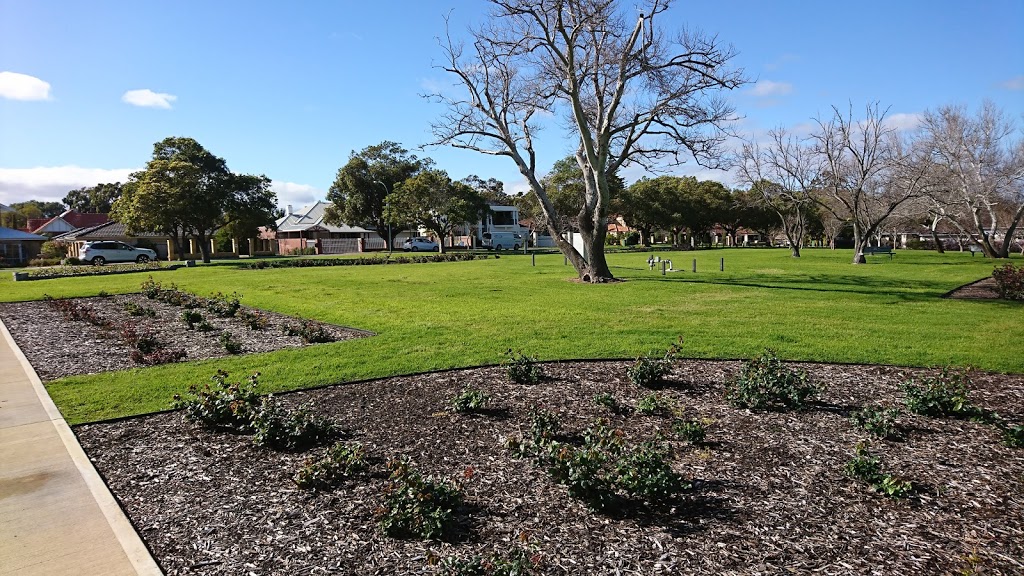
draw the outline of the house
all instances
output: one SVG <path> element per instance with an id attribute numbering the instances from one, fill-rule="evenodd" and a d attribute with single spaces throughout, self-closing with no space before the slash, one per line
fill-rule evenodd
<path id="1" fill-rule="evenodd" d="M 330 224 L 325 221 L 325 212 L 330 203 L 319 201 L 294 213 L 291 205 L 287 206 L 285 215 L 277 221 L 277 231 L 265 231 L 262 238 L 276 240 L 278 254 L 285 254 L 299 249 L 314 248 L 318 254 L 334 254 L 359 252 L 384 248 L 384 240 L 371 230 L 346 224 Z"/>
<path id="2" fill-rule="evenodd" d="M 39 255 L 43 243 L 48 240 L 46 237 L 0 226 L 0 261 L 4 264 L 13 264 L 22 265 Z"/>
<path id="3" fill-rule="evenodd" d="M 171 239 L 166 235 L 155 233 L 143 232 L 133 235 L 128 234 L 125 227 L 122 223 L 114 221 L 108 221 L 97 225 L 81 228 L 52 237 L 54 241 L 63 243 L 68 246 L 67 254 L 74 257 L 78 257 L 81 248 L 86 242 L 99 241 L 120 241 L 131 245 L 154 249 L 157 253 L 159 259 L 168 259 L 169 254 L 173 251 Z"/>
<path id="4" fill-rule="evenodd" d="M 107 214 L 97 213 L 83 213 L 73 210 L 68 210 L 52 218 L 29 219 L 27 226 L 29 232 L 43 236 L 52 237 L 67 233 L 75 230 L 92 227 L 109 222 L 110 218 Z"/>

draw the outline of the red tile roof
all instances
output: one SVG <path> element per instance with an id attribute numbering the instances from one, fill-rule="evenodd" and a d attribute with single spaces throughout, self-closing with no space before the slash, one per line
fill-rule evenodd
<path id="1" fill-rule="evenodd" d="M 77 228 L 85 228 L 99 225 L 110 221 L 109 215 L 102 213 L 81 213 L 73 210 L 69 210 L 60 215 L 64 220 Z"/>

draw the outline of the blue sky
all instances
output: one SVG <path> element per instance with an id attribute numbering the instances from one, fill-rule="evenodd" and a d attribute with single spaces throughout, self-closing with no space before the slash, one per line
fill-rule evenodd
<path id="1" fill-rule="evenodd" d="M 442 58 L 435 37 L 444 32 L 444 15 L 449 14 L 455 36 L 485 17 L 487 5 L 479 0 L 283 2 L 183 0 L 173 3 L 104 1 L 0 0 L 0 203 L 30 199 L 60 199 L 70 188 L 123 179 L 150 159 L 153 143 L 169 136 L 190 136 L 226 161 L 234 172 L 263 173 L 273 179 L 282 204 L 300 205 L 322 197 L 351 152 L 390 139 L 413 149 L 430 141 L 430 124 L 443 110 L 419 95 L 452 81 L 434 67 Z M 974 108 L 988 98 L 1024 125 L 1024 1 L 849 1 L 676 1 L 663 25 L 697 27 L 736 47 L 736 62 L 753 82 L 729 95 L 743 119 L 740 130 L 751 135 L 778 126 L 800 128 L 835 105 L 859 108 L 877 99 L 901 125 L 912 126 L 917 114 L 949 103 Z M 523 186 L 511 160 L 446 148 L 420 150 L 457 179 L 472 173 L 505 181 L 507 192 Z M 548 167 L 572 149 L 572 142 L 554 127 L 541 135 L 539 163 Z M 678 171 L 728 181 L 728 175 L 710 173 L 692 165 Z M 628 182 L 643 174 L 634 169 L 625 174 Z"/>

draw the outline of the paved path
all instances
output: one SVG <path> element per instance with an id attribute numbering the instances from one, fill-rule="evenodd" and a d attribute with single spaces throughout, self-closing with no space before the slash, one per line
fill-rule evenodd
<path id="1" fill-rule="evenodd" d="M 162 573 L 119 506 L 108 490 L 49 397 L 36 374 L 14 342 L 5 326 L 0 321 L 0 576 L 55 576 L 66 575 L 83 576 L 158 575 Z"/>

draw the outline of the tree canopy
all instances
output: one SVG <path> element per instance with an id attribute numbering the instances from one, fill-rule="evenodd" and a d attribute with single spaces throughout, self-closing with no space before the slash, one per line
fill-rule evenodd
<path id="1" fill-rule="evenodd" d="M 183 252 L 185 241 L 190 236 L 198 239 L 204 262 L 210 262 L 209 239 L 215 231 L 234 222 L 248 229 L 258 225 L 273 225 L 276 214 L 276 195 L 269 187 L 270 180 L 263 176 L 240 175 L 229 172 L 225 161 L 209 152 L 193 139 L 182 137 L 169 137 L 155 144 L 153 156 L 144 170 L 132 174 L 122 189 L 122 195 L 112 206 L 112 217 L 125 225 L 129 232 L 151 231 L 170 235 L 180 256 Z"/>
<path id="2" fill-rule="evenodd" d="M 383 140 L 380 144 L 369 146 L 358 152 L 353 151 L 347 163 L 338 170 L 336 177 L 327 194 L 327 200 L 331 203 L 326 212 L 327 221 L 336 224 L 341 223 L 372 228 L 391 246 L 401 228 L 392 228 L 388 238 L 389 221 L 386 216 L 386 197 L 395 190 L 397 185 L 434 164 L 429 158 L 420 159 L 397 143 Z M 391 220 L 390 224 L 399 225 L 405 223 Z"/>
<path id="3" fill-rule="evenodd" d="M 122 195 L 122 186 L 120 182 L 113 183 L 103 183 L 90 187 L 85 187 L 72 190 L 63 198 L 63 202 L 69 209 L 84 213 L 110 213 L 113 203 Z"/>
<path id="4" fill-rule="evenodd" d="M 452 181 L 444 170 L 426 169 L 397 185 L 393 193 L 388 196 L 388 217 L 394 221 L 410 222 L 428 229 L 437 235 L 439 242 L 439 251 L 444 252 L 444 239 L 468 222 L 473 222 L 488 209 L 488 202 L 477 190 L 463 182 Z"/>

